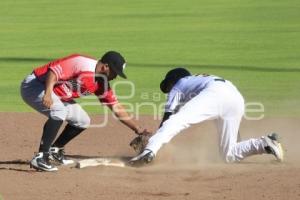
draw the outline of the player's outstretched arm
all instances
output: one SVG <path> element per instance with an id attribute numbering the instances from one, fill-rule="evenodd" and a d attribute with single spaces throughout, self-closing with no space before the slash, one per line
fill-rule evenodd
<path id="1" fill-rule="evenodd" d="M 119 103 L 112 105 L 108 105 L 108 106 L 112 111 L 118 118 L 120 121 L 132 130 L 138 135 L 147 134 L 151 134 L 151 132 L 146 129 L 141 127 L 142 126 L 137 125 L 137 124 L 130 116 L 126 111 L 124 107 Z"/>

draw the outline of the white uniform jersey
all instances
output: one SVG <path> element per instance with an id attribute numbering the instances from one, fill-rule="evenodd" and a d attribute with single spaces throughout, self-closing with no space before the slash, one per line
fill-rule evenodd
<path id="1" fill-rule="evenodd" d="M 212 75 L 194 75 L 192 76 L 188 76 L 180 79 L 173 87 L 169 93 L 167 98 L 167 102 L 165 106 L 165 112 L 167 112 L 176 113 L 179 109 L 182 106 L 191 99 L 200 93 L 203 89 L 207 87 L 210 82 L 215 80 L 216 79 L 222 79 L 222 78 Z"/>

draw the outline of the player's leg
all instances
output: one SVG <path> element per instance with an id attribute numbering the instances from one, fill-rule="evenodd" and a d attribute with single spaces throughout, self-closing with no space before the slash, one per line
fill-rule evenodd
<path id="1" fill-rule="evenodd" d="M 61 134 L 54 143 L 53 146 L 57 147 L 62 148 L 74 138 L 77 136 L 87 128 L 90 124 L 90 118 L 86 112 L 84 111 L 80 105 L 74 102 L 69 103 L 65 104 L 68 111 L 68 116 L 67 114 L 66 120 L 68 123 L 67 125 Z"/>
<path id="2" fill-rule="evenodd" d="M 44 95 L 44 84 L 37 80 L 34 75 L 29 75 L 23 82 L 21 86 L 21 95 L 24 101 L 34 109 L 48 117 L 48 119 L 44 125 L 43 130 L 42 136 L 39 148 L 39 153 L 32 159 L 31 165 L 35 168 L 47 171 L 54 171 L 58 169 L 50 164 L 48 160 L 49 156 L 49 150 L 51 145 L 55 138 L 60 127 L 65 119 L 67 115 L 67 111 L 64 105 L 56 95 L 52 93 L 53 104 L 50 109 L 46 108 L 42 103 L 42 99 Z"/>
<path id="3" fill-rule="evenodd" d="M 65 165 L 73 163 L 73 161 L 71 160 L 66 159 L 64 155 L 65 154 L 64 149 L 65 145 L 67 144 L 85 130 L 90 124 L 90 118 L 87 113 L 83 110 L 81 106 L 75 102 L 70 102 L 72 103 L 65 103 L 68 113 L 66 120 L 68 123 L 60 135 L 53 144 L 50 150 L 52 157 L 52 158 L 60 164 L 64 164 Z"/>
<path id="4" fill-rule="evenodd" d="M 259 138 L 253 138 L 246 140 L 238 142 L 236 140 L 238 128 L 238 120 L 225 120 L 219 119 L 218 122 L 220 138 L 220 148 L 221 154 L 226 162 L 237 162 L 242 160 L 249 156 L 254 155 L 267 153 L 272 154 L 276 157 L 278 161 L 282 161 L 283 155 L 282 149 L 280 143 L 277 142 L 277 138 L 272 136 L 267 136 Z"/>
<path id="5" fill-rule="evenodd" d="M 242 117 L 244 113 L 244 100 L 240 93 L 237 90 L 231 83 L 228 82 L 224 84 L 224 87 L 218 92 L 223 95 L 221 107 L 220 117 L 216 120 L 219 134 L 219 142 L 220 152 L 223 158 L 227 162 L 232 162 L 241 160 L 250 154 L 259 153 L 263 150 L 263 146 L 260 140 L 252 139 L 246 142 L 241 142 L 237 143 L 238 137 L 239 128 Z"/>
<path id="6" fill-rule="evenodd" d="M 276 142 L 267 137 L 263 138 L 254 138 L 243 141 L 238 141 L 238 133 L 240 124 L 244 111 L 244 101 L 242 97 L 238 91 L 234 87 L 229 86 L 221 91 L 227 93 L 226 97 L 223 102 L 221 116 L 217 121 L 218 126 L 220 151 L 223 158 L 226 162 L 233 162 L 240 161 L 249 156 L 257 154 L 268 153 L 267 149 L 274 143 L 271 149 L 276 149 Z M 280 154 L 280 151 L 275 153 Z"/>
<path id="7" fill-rule="evenodd" d="M 261 140 L 259 139 L 250 139 L 246 141 L 237 142 L 237 141 L 240 119 L 236 118 L 236 119 L 225 120 L 221 118 L 217 120 L 219 133 L 219 140 L 220 152 L 223 158 L 226 162 L 232 162 L 239 161 L 250 155 L 262 153 L 264 152 L 264 146 Z"/>
<path id="8" fill-rule="evenodd" d="M 216 93 L 212 90 L 205 90 L 185 104 L 175 115 L 171 115 L 169 119 L 165 121 L 158 131 L 150 138 L 148 143 L 143 152 L 139 155 L 131 159 L 129 163 L 136 166 L 151 162 L 163 144 L 169 143 L 168 142 L 183 130 L 188 128 L 193 124 L 199 123 L 206 120 L 213 119 L 217 117 L 219 112 L 219 98 L 217 98 Z"/>
<path id="9" fill-rule="evenodd" d="M 206 120 L 213 119 L 217 117 L 219 108 L 218 104 L 218 99 L 213 91 L 208 90 L 202 92 L 198 95 L 185 104 L 176 114 L 170 116 L 170 118 L 164 122 L 160 129 L 149 139 L 149 143 L 145 149 L 150 149 L 155 155 L 163 144 L 167 143 L 175 136 L 183 130 L 189 128 L 192 124 L 196 124 Z"/>
<path id="10" fill-rule="evenodd" d="M 53 104 L 50 109 L 46 108 L 42 103 L 42 99 L 44 95 L 44 84 L 40 82 L 36 79 L 33 80 L 26 84 L 21 90 L 22 96 L 25 102 L 32 107 L 32 108 L 48 117 L 48 120 L 44 123 L 43 133 L 39 150 L 39 152 L 47 152 L 56 136 L 59 129 L 63 122 L 66 118 L 68 113 L 66 106 L 62 103 L 59 97 L 52 92 L 52 96 Z"/>

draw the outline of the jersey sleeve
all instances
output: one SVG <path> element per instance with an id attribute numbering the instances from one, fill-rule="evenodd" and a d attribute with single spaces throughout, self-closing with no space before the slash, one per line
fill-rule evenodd
<path id="1" fill-rule="evenodd" d="M 103 97 L 99 99 L 101 103 L 103 103 L 105 105 L 113 105 L 117 103 L 118 103 L 118 101 L 113 91 L 112 90 L 112 89 L 107 90 L 109 91 L 104 92 Z"/>
<path id="2" fill-rule="evenodd" d="M 167 101 L 165 107 L 165 112 L 175 113 L 177 111 L 181 104 L 183 97 L 183 93 L 179 90 L 175 88 L 173 88 L 170 92 L 168 96 Z"/>
<path id="3" fill-rule="evenodd" d="M 100 84 L 99 83 L 98 88 L 95 92 L 95 94 L 98 98 L 101 103 L 105 105 L 113 105 L 118 103 L 118 100 L 112 89 L 110 88 L 109 83 L 107 88 L 108 89 L 104 90 L 104 86 Z"/>

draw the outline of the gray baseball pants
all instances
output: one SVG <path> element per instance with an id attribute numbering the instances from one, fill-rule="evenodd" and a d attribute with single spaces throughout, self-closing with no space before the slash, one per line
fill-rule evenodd
<path id="1" fill-rule="evenodd" d="M 90 118 L 87 113 L 83 110 L 81 106 L 74 101 L 69 102 L 65 102 L 61 101 L 59 97 L 52 91 L 52 96 L 53 104 L 50 109 L 46 108 L 42 103 L 42 99 L 44 95 L 45 91 L 45 84 L 36 78 L 35 74 L 29 74 L 23 81 L 20 89 L 23 100 L 30 106 L 37 111 L 46 116 L 55 119 L 59 119 L 65 121 L 67 121 L 70 125 L 81 128 L 87 128 L 90 124 Z"/>

